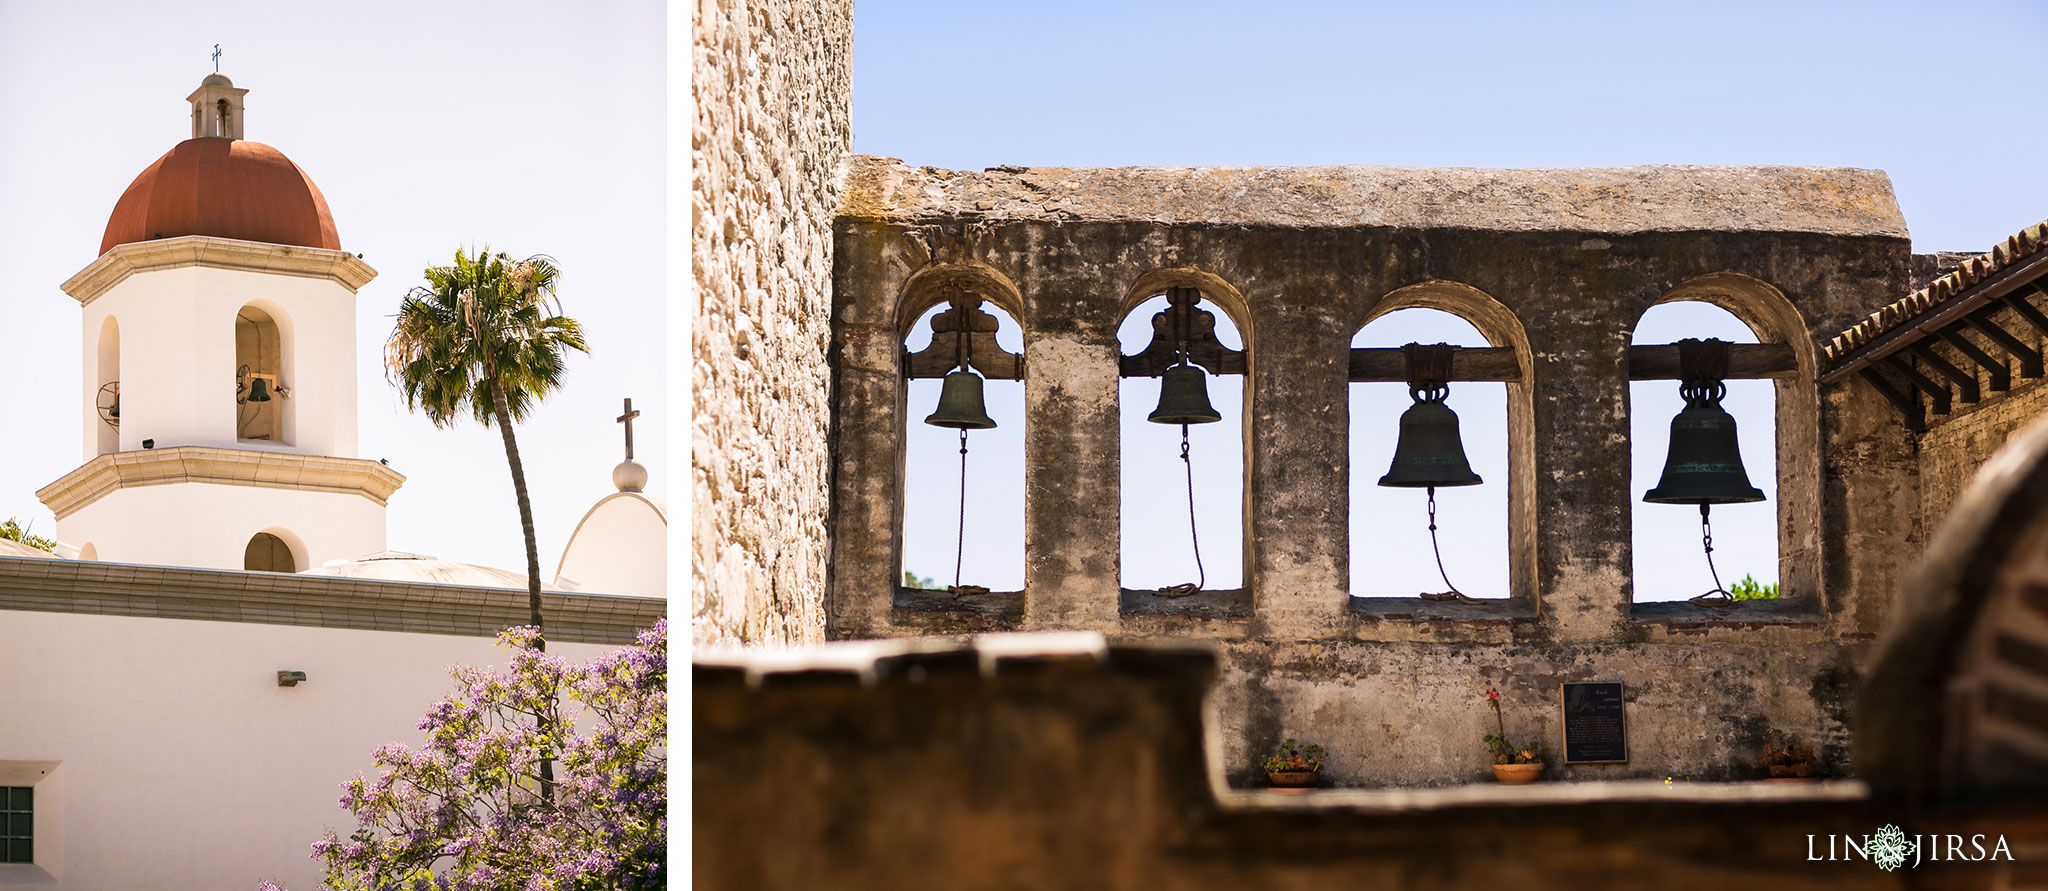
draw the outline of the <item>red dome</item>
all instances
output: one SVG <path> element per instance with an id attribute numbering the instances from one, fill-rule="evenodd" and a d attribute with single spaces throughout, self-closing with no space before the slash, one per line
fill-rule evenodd
<path id="1" fill-rule="evenodd" d="M 103 254 L 116 245 L 189 235 L 202 235 L 270 243 L 340 250 L 336 228 L 322 193 L 301 169 L 276 149 L 260 143 L 216 137 L 199 137 L 182 142 L 143 171 L 121 196 L 111 216 L 99 251 Z"/>

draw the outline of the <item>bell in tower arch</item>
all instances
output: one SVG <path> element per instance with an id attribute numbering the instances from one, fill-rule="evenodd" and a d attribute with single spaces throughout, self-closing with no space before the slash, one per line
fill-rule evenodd
<path id="1" fill-rule="evenodd" d="M 935 426 L 962 430 L 995 428 L 999 425 L 987 415 L 984 398 L 983 378 L 974 372 L 963 368 L 947 374 L 943 380 L 941 393 L 935 411 L 924 419 L 924 423 Z"/>
<path id="2" fill-rule="evenodd" d="M 1379 486 L 1422 488 L 1476 486 L 1484 482 L 1472 469 L 1462 446 L 1457 415 L 1444 404 L 1448 391 L 1452 347 L 1445 344 L 1422 345 L 1410 343 L 1403 348 L 1410 372 L 1410 394 L 1415 403 L 1399 418 L 1397 446 L 1388 472 L 1378 482 Z"/>
<path id="3" fill-rule="evenodd" d="M 1207 373 L 1197 365 L 1181 364 L 1166 369 L 1162 375 L 1161 393 L 1158 405 L 1147 417 L 1148 422 L 1163 424 L 1193 424 L 1219 422 L 1222 416 L 1213 408 L 1206 391 Z"/>
<path id="4" fill-rule="evenodd" d="M 1723 341 L 1687 339 L 1679 342 L 1684 406 L 1671 423 L 1667 460 L 1658 484 L 1644 494 L 1645 503 L 1701 505 L 1760 502 L 1766 495 L 1749 481 L 1739 453 L 1736 420 L 1720 404 L 1726 390 L 1723 380 L 1731 345 Z"/>

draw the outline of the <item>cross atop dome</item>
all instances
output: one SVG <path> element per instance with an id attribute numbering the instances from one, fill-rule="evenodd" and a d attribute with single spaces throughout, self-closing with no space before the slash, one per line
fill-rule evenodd
<path id="1" fill-rule="evenodd" d="M 244 139 L 244 97 L 248 90 L 235 87 L 230 79 L 216 71 L 204 78 L 200 87 L 187 97 L 192 106 L 192 137 L 223 137 L 236 140 Z"/>

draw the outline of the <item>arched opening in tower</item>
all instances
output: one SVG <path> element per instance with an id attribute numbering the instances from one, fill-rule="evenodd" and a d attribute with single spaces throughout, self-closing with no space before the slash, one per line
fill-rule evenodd
<path id="1" fill-rule="evenodd" d="M 299 571 L 290 545 L 279 537 L 267 532 L 261 532 L 252 537 L 245 548 L 244 569 L 250 571 L 293 573 Z"/>
<path id="2" fill-rule="evenodd" d="M 288 392 L 283 385 L 283 339 L 278 325 L 272 316 L 259 307 L 252 305 L 240 308 L 235 321 L 237 440 L 283 442 L 286 438 L 286 399 Z"/>

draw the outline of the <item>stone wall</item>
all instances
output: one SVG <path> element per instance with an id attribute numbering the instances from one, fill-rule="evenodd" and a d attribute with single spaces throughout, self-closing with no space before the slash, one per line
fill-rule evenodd
<path id="1" fill-rule="evenodd" d="M 1955 501 L 1987 459 L 2000 449 L 2011 435 L 2048 411 L 2048 386 L 2039 380 L 2028 381 L 2015 378 L 2012 390 L 1999 394 L 1984 388 L 1982 401 L 1974 405 L 1955 403 L 1955 411 L 1946 415 L 1931 415 L 1928 420 L 1929 429 L 1919 438 L 1919 466 L 1923 527 L 1932 530 L 1946 517 Z"/>
<path id="2" fill-rule="evenodd" d="M 1105 645 L 1096 635 L 1006 635 L 955 647 L 927 642 L 833 643 L 803 661 L 735 657 L 693 669 L 693 877 L 699 887 L 763 889 L 897 889 L 945 884 L 962 888 L 1269 889 L 1899 888 L 1912 886 L 1909 871 L 1887 872 L 1862 859 L 1826 861 L 1827 835 L 1862 836 L 1889 821 L 1912 833 L 1951 831 L 1868 798 L 1859 782 L 1803 786 L 1647 781 L 1482 785 L 1442 790 L 1321 790 L 1300 794 L 1225 789 L 1212 759 L 1217 739 L 1203 694 L 1217 667 L 1205 646 Z M 1962 887 L 1980 887 L 2034 854 L 2015 833 L 2019 863 L 1945 863 L 1923 867 Z"/>
<path id="3" fill-rule="evenodd" d="M 823 638 L 830 381 L 824 358 L 829 332 L 832 215 L 838 202 L 837 170 L 850 145 L 852 0 L 707 0 L 694 4 L 692 257 L 696 305 L 691 347 L 693 411 L 692 638 L 697 643 L 776 643 L 814 641 Z"/>

